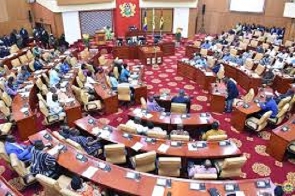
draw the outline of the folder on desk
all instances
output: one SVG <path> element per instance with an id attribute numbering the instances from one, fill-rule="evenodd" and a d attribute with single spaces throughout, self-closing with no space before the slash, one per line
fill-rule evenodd
<path id="1" fill-rule="evenodd" d="M 165 144 L 161 144 L 159 148 L 157 150 L 160 152 L 166 153 L 170 146 Z"/>
<path id="2" fill-rule="evenodd" d="M 166 189 L 162 186 L 155 186 L 153 190 L 152 196 L 164 196 L 165 190 Z"/>
<path id="3" fill-rule="evenodd" d="M 82 173 L 82 177 L 83 176 L 89 179 L 93 177 L 91 176 L 95 176 L 94 175 L 98 170 L 99 169 L 92 166 L 90 166 L 86 169 L 88 170 L 86 170 Z"/>
<path id="4" fill-rule="evenodd" d="M 136 151 L 140 150 L 143 146 L 144 145 L 139 142 L 136 142 L 131 148 Z"/>

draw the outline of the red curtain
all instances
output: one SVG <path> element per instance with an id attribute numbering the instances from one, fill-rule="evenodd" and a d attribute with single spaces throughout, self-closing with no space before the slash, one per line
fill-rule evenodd
<path id="1" fill-rule="evenodd" d="M 125 34 L 128 30 L 129 26 L 134 25 L 139 29 L 140 29 L 140 15 L 139 0 L 116 0 L 116 8 L 114 12 L 114 16 L 115 30 L 116 36 L 123 37 L 121 36 L 125 36 Z M 136 5 L 135 14 L 134 16 L 130 17 L 123 17 L 121 14 L 120 4 L 121 5 L 125 3 L 131 3 Z"/>

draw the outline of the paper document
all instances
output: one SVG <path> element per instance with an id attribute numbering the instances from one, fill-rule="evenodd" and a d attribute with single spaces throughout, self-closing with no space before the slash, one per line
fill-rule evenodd
<path id="1" fill-rule="evenodd" d="M 99 169 L 92 166 L 91 166 L 87 168 L 87 170 L 82 173 L 82 177 L 83 176 L 89 179 L 92 178 L 92 177 L 98 170 Z"/>
<path id="2" fill-rule="evenodd" d="M 165 153 L 166 153 L 169 148 L 169 145 L 163 144 L 162 143 L 158 149 L 158 151 Z"/>
<path id="3" fill-rule="evenodd" d="M 55 146 L 46 152 L 49 154 L 53 156 L 57 154 L 59 149 L 59 146 L 57 145 Z"/>
<path id="4" fill-rule="evenodd" d="M 155 186 L 153 190 L 152 196 L 163 196 L 165 192 L 165 188 L 162 186 Z"/>
<path id="5" fill-rule="evenodd" d="M 148 114 L 144 117 L 149 118 L 150 118 L 154 115 L 151 114 Z"/>
<path id="6" fill-rule="evenodd" d="M 196 151 L 197 149 L 197 147 L 192 146 L 195 144 L 191 143 L 188 143 L 188 150 L 191 151 Z"/>
<path id="7" fill-rule="evenodd" d="M 27 112 L 29 109 L 27 107 L 23 107 L 20 111 L 23 113 Z"/>
<path id="8" fill-rule="evenodd" d="M 143 146 L 141 143 L 138 142 L 134 144 L 131 148 L 136 151 L 140 150 Z"/>

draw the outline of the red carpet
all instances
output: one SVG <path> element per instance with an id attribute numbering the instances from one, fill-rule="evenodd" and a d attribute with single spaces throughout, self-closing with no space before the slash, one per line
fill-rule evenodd
<path id="1" fill-rule="evenodd" d="M 235 142 L 248 159 L 243 169 L 243 174 L 240 178 L 249 178 L 270 177 L 274 183 L 281 184 L 285 182 L 292 183 L 295 187 L 295 160 L 290 160 L 283 162 L 278 162 L 267 154 L 265 153 L 265 149 L 270 136 L 270 127 L 263 132 L 263 137 L 259 138 L 255 135 L 248 137 L 250 135 L 247 132 L 243 133 L 239 133 L 230 126 L 231 114 L 213 114 L 213 117 L 220 121 L 222 129 L 226 131 L 230 139 Z M 148 86 L 149 94 L 158 93 L 160 89 L 166 88 L 170 89 L 172 93 L 177 93 L 180 88 L 185 89 L 186 93 L 193 96 L 191 108 L 191 112 L 208 112 L 210 104 L 208 100 L 208 93 L 198 87 L 197 83 L 191 81 L 183 77 L 177 76 L 176 71 L 177 67 L 176 62 L 184 56 L 184 47 L 182 47 L 177 49 L 176 55 L 174 56 L 164 58 L 164 63 L 157 70 L 150 67 L 146 67 L 145 80 Z M 104 122 L 114 126 L 116 126 L 127 121 L 127 113 L 135 108 L 136 106 L 133 107 L 126 110 L 120 109 L 118 113 L 100 118 Z M 15 177 L 17 177 L 7 166 L 1 159 L 0 161 L 0 172 L 12 184 L 18 184 Z M 27 196 L 35 195 L 35 194 L 39 195 L 40 186 L 32 186 L 34 187 L 29 187 L 22 191 L 23 194 Z M 38 126 L 40 130 L 46 128 L 40 123 L 43 119 L 39 111 L 38 116 Z M 133 61 L 125 61 L 130 65 L 139 63 L 138 59 Z M 55 129 L 59 126 L 55 125 L 52 129 Z"/>

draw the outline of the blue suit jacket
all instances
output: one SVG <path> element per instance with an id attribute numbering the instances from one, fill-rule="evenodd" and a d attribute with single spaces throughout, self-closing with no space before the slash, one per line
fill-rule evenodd
<path id="1" fill-rule="evenodd" d="M 31 155 L 30 148 L 27 146 L 15 144 L 7 142 L 5 142 L 5 149 L 8 155 L 10 155 L 12 153 L 16 154 L 19 160 L 24 161 L 30 160 L 31 159 Z M 22 147 L 19 147 L 20 146 Z"/>

